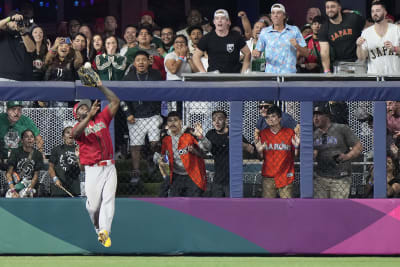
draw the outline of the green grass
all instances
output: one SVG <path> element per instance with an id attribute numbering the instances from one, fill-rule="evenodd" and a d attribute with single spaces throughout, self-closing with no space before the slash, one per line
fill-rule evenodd
<path id="1" fill-rule="evenodd" d="M 151 256 L 125 256 L 127 257 L 119 256 L 0 256 L 0 267 L 18 267 L 23 266 L 36 267 L 71 267 L 92 267 L 99 267 L 103 266 L 116 267 L 134 266 L 147 267 L 226 267 L 237 267 L 241 266 L 252 267 L 264 266 L 285 267 L 330 267 L 334 266 L 343 267 L 369 267 L 373 266 L 390 267 L 400 267 L 400 257 L 211 257 L 171 256 L 161 256 L 157 257 Z"/>

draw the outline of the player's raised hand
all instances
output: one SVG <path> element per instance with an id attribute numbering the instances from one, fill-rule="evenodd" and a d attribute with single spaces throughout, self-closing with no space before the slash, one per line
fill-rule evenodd
<path id="1" fill-rule="evenodd" d="M 97 113 L 100 108 L 100 104 L 98 100 L 95 100 L 95 101 L 92 105 L 90 109 L 89 114 L 90 118 L 93 118 Z"/>

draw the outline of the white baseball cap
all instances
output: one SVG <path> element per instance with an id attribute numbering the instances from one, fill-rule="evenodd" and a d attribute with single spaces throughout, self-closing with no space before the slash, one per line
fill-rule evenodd
<path id="1" fill-rule="evenodd" d="M 272 5 L 271 9 L 271 13 L 273 10 L 278 11 L 283 11 L 281 12 L 286 13 L 285 7 L 281 4 L 275 4 L 273 5 Z"/>
<path id="2" fill-rule="evenodd" d="M 227 11 L 224 9 L 219 9 L 217 10 L 216 10 L 214 14 L 214 18 L 218 16 L 224 16 L 228 19 L 229 19 L 229 15 Z"/>

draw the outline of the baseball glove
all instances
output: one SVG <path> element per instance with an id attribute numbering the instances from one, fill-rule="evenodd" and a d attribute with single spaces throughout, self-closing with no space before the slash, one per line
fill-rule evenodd
<path id="1" fill-rule="evenodd" d="M 100 80 L 100 78 L 96 72 L 89 66 L 90 67 L 84 67 L 87 65 L 85 64 L 85 65 L 78 69 L 78 74 L 81 81 L 83 85 L 92 87 L 96 87 L 97 84 Z"/>

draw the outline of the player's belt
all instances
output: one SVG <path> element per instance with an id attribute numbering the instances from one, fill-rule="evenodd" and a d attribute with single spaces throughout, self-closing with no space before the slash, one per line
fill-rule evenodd
<path id="1" fill-rule="evenodd" d="M 99 161 L 99 162 L 92 165 L 89 166 L 106 166 L 110 165 L 115 164 L 115 160 L 102 160 L 104 161 Z"/>

